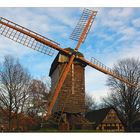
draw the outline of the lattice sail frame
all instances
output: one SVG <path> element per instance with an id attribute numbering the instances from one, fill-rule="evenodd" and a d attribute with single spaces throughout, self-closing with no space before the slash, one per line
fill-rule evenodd
<path id="1" fill-rule="evenodd" d="M 1 17 L 0 20 L 1 21 L 5 23 L 6 24 L 11 25 L 20 29 L 27 32 L 29 35 L 28 35 L 27 35 L 16 30 L 5 25 L 0 23 L 0 34 L 12 40 L 28 47 L 40 52 L 48 55 L 51 56 L 54 54 L 55 50 L 52 48 L 40 42 L 34 38 L 33 38 L 29 36 L 31 34 L 35 35 L 37 37 L 41 38 L 54 44 L 58 46 L 60 45 L 60 44 L 43 36 L 28 29 L 17 24 L 6 19 Z"/>
<path id="2" fill-rule="evenodd" d="M 123 75 L 123 74 L 118 73 L 120 72 L 115 71 L 102 63 L 100 61 L 93 57 L 91 57 L 91 63 L 94 64 L 99 67 L 111 73 L 115 76 L 119 78 L 122 78 L 129 81 L 128 77 Z"/>
<path id="3" fill-rule="evenodd" d="M 97 14 L 97 11 L 93 11 L 88 9 L 84 9 L 82 15 L 75 28 L 70 36 L 70 39 L 77 41 L 79 41 L 80 38 L 82 33 L 83 33 L 84 30 L 89 18 L 91 15 L 91 14 L 95 14 L 94 15 L 91 21 L 87 31 L 82 41 L 83 44 L 89 32 L 95 18 Z"/>

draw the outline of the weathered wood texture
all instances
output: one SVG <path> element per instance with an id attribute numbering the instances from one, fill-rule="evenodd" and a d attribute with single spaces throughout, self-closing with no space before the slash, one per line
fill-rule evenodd
<path id="1" fill-rule="evenodd" d="M 85 75 L 85 65 L 84 65 L 79 62 L 74 61 L 69 72 L 65 81 L 60 92 L 57 100 L 53 109 L 53 112 L 63 111 L 62 110 L 64 106 L 64 112 L 73 113 L 77 113 L 86 111 L 85 110 Z M 68 61 L 68 59 L 63 55 L 58 54 L 57 59 L 55 59 L 51 67 L 51 70 L 53 67 L 53 71 L 52 71 L 50 76 L 51 76 L 51 84 L 52 90 L 51 88 L 52 92 L 54 88 L 57 83 L 58 80 L 60 76 L 64 66 Z M 52 95 L 53 97 L 53 92 Z"/>

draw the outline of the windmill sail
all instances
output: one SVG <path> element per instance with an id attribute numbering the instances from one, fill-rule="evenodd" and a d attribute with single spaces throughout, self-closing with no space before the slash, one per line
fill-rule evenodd
<path id="1" fill-rule="evenodd" d="M 127 84 L 130 86 L 137 86 L 135 84 L 130 81 L 129 81 L 128 77 L 125 76 L 115 71 L 114 71 L 110 68 L 105 65 L 93 57 L 92 56 L 91 61 L 89 61 L 81 57 L 79 58 L 78 59 L 85 64 L 90 66 L 99 71 L 104 73 L 105 74 L 109 75 Z"/>
<path id="2" fill-rule="evenodd" d="M 77 41 L 79 41 L 80 38 L 85 28 L 89 18 L 93 13 L 92 20 L 90 22 L 90 26 L 89 24 L 88 29 L 82 41 L 83 44 L 87 36 L 88 32 L 89 32 L 95 18 L 97 13 L 97 11 L 93 11 L 88 9 L 84 9 L 82 15 L 75 28 L 70 36 L 70 39 Z"/>
<path id="3" fill-rule="evenodd" d="M 21 26 L 6 19 L 1 17 L 0 20 L 0 34 L 12 40 L 28 47 L 45 54 L 52 56 L 54 53 L 54 49 L 48 45 L 44 44 L 45 43 L 38 41 L 41 39 L 45 41 L 51 43 L 49 44 L 53 44 L 57 46 L 61 45 L 59 44 L 58 43 L 43 36 L 28 29 Z"/>

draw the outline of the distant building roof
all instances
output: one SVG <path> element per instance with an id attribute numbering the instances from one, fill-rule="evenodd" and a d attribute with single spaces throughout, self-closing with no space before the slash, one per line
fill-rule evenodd
<path id="1" fill-rule="evenodd" d="M 95 124 L 96 126 L 101 123 L 106 116 L 107 114 L 110 110 L 110 109 L 114 109 L 110 107 L 109 108 L 105 108 L 101 109 L 88 112 L 85 117 L 91 122 L 95 122 Z"/>

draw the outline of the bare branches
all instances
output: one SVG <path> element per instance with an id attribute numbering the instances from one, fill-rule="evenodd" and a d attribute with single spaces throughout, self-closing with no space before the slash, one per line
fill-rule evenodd
<path id="1" fill-rule="evenodd" d="M 95 110 L 97 108 L 97 104 L 93 98 L 89 95 L 86 93 L 85 96 L 85 103 L 86 111 L 93 110 Z"/>
<path id="2" fill-rule="evenodd" d="M 9 125 L 9 132 L 11 129 L 11 125 L 10 124 L 12 120 L 12 113 L 17 112 L 15 113 L 19 113 L 23 108 L 25 100 L 27 99 L 28 93 L 27 91 L 30 80 L 30 76 L 27 71 L 27 70 L 24 69 L 19 62 L 12 57 L 10 56 L 5 56 L 4 61 L 1 67 L 0 74 L 0 103 L 1 107 L 9 113 L 5 115 L 8 117 Z"/>
<path id="3" fill-rule="evenodd" d="M 47 108 L 48 100 L 49 92 L 48 88 L 48 84 L 46 84 L 40 80 L 35 80 L 36 79 L 32 80 L 32 81 L 29 88 L 30 89 L 29 94 L 29 107 L 27 112 L 33 116 L 31 117 L 36 117 L 40 114 L 41 116 L 45 115 Z"/>
<path id="4" fill-rule="evenodd" d="M 138 113 L 139 111 L 140 113 L 140 86 L 135 87 L 131 87 L 119 81 L 112 77 L 109 77 L 107 81 L 107 84 L 110 88 L 111 93 L 109 97 L 103 99 L 104 103 L 107 105 L 115 107 L 119 112 L 121 115 L 125 123 L 126 127 L 127 130 L 130 131 L 132 130 L 132 126 L 133 122 L 137 119 Z M 121 73 L 129 78 L 129 81 L 133 83 L 135 82 L 136 85 L 140 85 L 140 61 L 137 59 L 131 58 L 127 58 L 129 59 L 124 59 L 119 61 L 114 67 L 114 71 Z"/>

